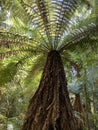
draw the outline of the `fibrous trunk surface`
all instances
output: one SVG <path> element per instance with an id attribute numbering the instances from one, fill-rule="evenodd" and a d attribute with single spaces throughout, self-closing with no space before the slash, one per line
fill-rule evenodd
<path id="1" fill-rule="evenodd" d="M 77 130 L 72 110 L 67 89 L 67 84 L 65 78 L 64 70 L 60 55 L 57 51 L 52 51 L 48 53 L 47 59 L 42 76 L 39 86 L 39 87 L 35 94 L 30 101 L 30 102 L 27 113 L 22 130 Z"/>

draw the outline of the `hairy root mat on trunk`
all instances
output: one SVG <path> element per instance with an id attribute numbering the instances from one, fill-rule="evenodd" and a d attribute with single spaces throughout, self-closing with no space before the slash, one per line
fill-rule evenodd
<path id="1" fill-rule="evenodd" d="M 42 76 L 39 86 L 39 87 L 35 94 L 30 101 L 30 102 L 26 116 L 22 129 L 23 130 L 77 130 L 76 125 L 76 123 L 73 114 L 72 107 L 70 103 L 69 97 L 67 89 L 67 83 L 65 79 L 64 69 L 63 66 L 59 52 L 58 52 L 54 50 L 50 52 L 49 51 L 47 58 L 47 59 Z"/>

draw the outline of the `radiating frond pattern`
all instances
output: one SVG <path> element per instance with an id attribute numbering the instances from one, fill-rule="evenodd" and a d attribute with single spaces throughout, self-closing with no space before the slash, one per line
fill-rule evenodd
<path id="1" fill-rule="evenodd" d="M 6 0 L 4 1 L 0 1 L 1 12 L 3 17 L 0 21 L 1 21 L 3 27 L 2 28 L 0 23 L 0 61 L 6 58 L 13 57 L 18 57 L 18 61 L 19 60 L 24 63 L 29 60 L 31 64 L 33 57 L 38 56 L 40 53 L 43 57 L 41 58 L 44 59 L 44 55 L 41 54 L 43 54 L 47 55 L 48 52 L 52 50 L 56 50 L 62 53 L 62 57 L 67 57 L 65 58 L 69 63 L 71 62 L 72 63 L 77 62 L 77 59 L 73 58 L 74 54 L 76 54 L 77 48 L 81 48 L 85 50 L 91 47 L 92 49 L 96 46 L 97 49 L 98 39 L 98 26 L 96 20 L 97 22 L 97 8 L 96 6 L 95 10 L 90 8 L 89 12 L 92 12 L 90 13 L 86 12 L 86 11 L 90 5 L 88 1 L 86 0 L 32 0 Z M 40 67 L 42 63 L 42 67 L 43 65 L 43 61 L 45 60 L 40 61 L 40 57 L 39 60 L 36 61 L 35 65 L 38 66 L 38 62 L 40 62 Z M 32 62 L 32 71 L 34 70 L 33 67 L 34 67 Z M 84 7 L 83 3 L 87 3 Z M 70 52 L 72 52 L 72 55 L 70 55 Z M 80 10 L 83 8 L 83 11 Z M 85 15 L 87 16 L 82 16 Z"/>
<path id="2" fill-rule="evenodd" d="M 10 5 L 13 7 L 10 9 L 9 4 L 7 5 L 8 1 L 7 0 L 2 4 L 6 5 L 4 7 L 8 9 L 11 10 L 10 18 L 13 18 L 21 22 L 17 23 L 14 23 L 15 25 L 11 27 L 10 25 L 9 29 L 10 31 L 12 27 L 14 31 L 15 30 L 15 26 L 17 27 L 17 24 L 21 27 L 20 24 L 24 22 L 28 27 L 27 28 L 25 36 L 20 35 L 16 33 L 17 31 L 15 33 L 11 32 L 6 35 L 7 34 L 4 34 L 0 33 L 0 37 L 3 35 L 5 35 L 5 39 L 7 35 L 8 37 L 8 39 L 6 40 L 1 38 L 1 44 L 0 46 L 2 46 L 2 42 L 6 47 L 10 43 L 15 45 L 16 42 L 17 46 L 21 43 L 21 45 L 26 44 L 27 42 L 31 43 L 28 45 L 32 46 L 32 43 L 36 44 L 37 47 L 38 45 L 40 49 L 46 52 L 47 52 L 50 50 L 59 50 L 63 47 L 61 46 L 65 46 L 65 44 L 63 38 L 68 36 L 65 34 L 67 34 L 73 25 L 73 17 L 76 11 L 77 9 L 78 11 L 79 5 L 84 1 L 78 0 L 80 1 L 74 0 L 48 0 L 50 1 L 44 0 L 34 0 L 33 2 L 30 0 L 29 1 L 25 0 L 15 0 L 15 3 L 13 3 L 13 0 L 10 1 Z M 82 34 L 87 32 L 83 31 L 85 32 L 81 31 L 85 29 L 85 27 L 84 26 L 79 29 L 72 32 L 73 34 L 74 39 L 72 40 L 75 42 L 74 40 L 78 39 L 78 37 L 83 37 L 87 36 L 84 34 L 84 35 Z M 35 36 L 31 38 L 29 35 L 30 31 L 32 34 L 36 28 L 36 32 L 37 39 Z M 22 16 L 24 18 L 22 19 L 18 16 Z M 17 7 L 19 7 L 19 9 L 18 9 Z M 17 12 L 16 9 L 16 7 L 17 8 Z M 28 19 L 28 20 L 26 19 L 27 17 Z M 20 21 L 19 18 L 21 19 Z M 22 11 L 22 15 L 21 13 Z M 76 33 L 77 31 L 77 35 Z"/>
<path id="3" fill-rule="evenodd" d="M 68 25 L 70 24 L 71 18 L 73 15 L 78 6 L 78 4 L 80 3 L 75 0 L 48 0 L 50 1 L 42 0 L 37 0 L 30 4 L 26 3 L 28 2 L 26 1 L 21 0 L 21 3 L 32 22 L 33 23 L 33 27 L 35 27 L 39 30 L 38 31 L 42 37 L 42 38 L 49 49 L 56 49 L 60 40 L 64 34 L 67 29 L 68 29 Z"/>
<path id="4" fill-rule="evenodd" d="M 75 51 L 74 46 L 75 45 L 76 47 L 76 43 L 78 45 L 79 43 L 79 46 L 83 45 L 84 46 L 87 42 L 90 46 L 90 43 L 92 44 L 95 40 L 95 43 L 98 39 L 97 34 L 98 36 L 98 25 L 96 25 L 92 23 L 90 24 L 89 24 L 86 26 L 82 26 L 81 28 L 73 30 L 67 38 L 65 36 L 65 39 L 63 39 L 61 49 L 60 47 L 60 51 L 65 50 L 63 49 L 68 49 L 72 46 Z M 91 42 L 89 41 L 93 41 Z"/>

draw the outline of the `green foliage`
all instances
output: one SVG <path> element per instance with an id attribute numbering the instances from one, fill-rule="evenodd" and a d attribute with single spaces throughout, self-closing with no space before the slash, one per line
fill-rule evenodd
<path id="1" fill-rule="evenodd" d="M 73 93 L 80 93 L 83 95 L 83 88 L 86 83 L 87 88 L 87 92 L 89 96 L 88 99 L 94 100 L 93 97 L 94 95 L 95 101 L 93 101 L 97 104 L 98 92 L 97 86 L 98 82 L 97 80 L 98 76 L 98 53 L 97 55 L 98 49 L 98 4 L 97 0 L 89 1 L 91 0 L 71 0 L 68 2 L 61 0 L 57 1 L 53 0 L 44 1 L 44 0 L 27 0 L 0 0 L 0 86 L 2 90 L 4 87 L 1 103 L 0 119 L 6 124 L 14 124 L 15 130 L 19 130 L 21 126 L 28 103 L 29 98 L 33 95 L 40 81 L 41 75 L 48 51 L 55 50 L 60 51 L 66 72 L 68 81 L 69 90 Z M 72 75 L 73 68 L 75 65 L 79 66 L 80 76 L 77 80 L 77 78 L 74 71 Z M 98 115 L 95 110 L 96 119 Z M 86 71 L 86 76 L 84 73 L 84 68 Z M 83 103 L 85 101 L 83 96 Z M 89 116 L 93 118 L 92 114 Z M 5 121 L 7 117 L 8 122 Z M 98 106 L 96 105 L 96 110 Z M 6 112 L 8 115 L 6 116 Z"/>
<path id="2" fill-rule="evenodd" d="M 21 86 L 21 85 L 18 80 L 17 82 L 15 78 L 15 81 L 13 81 L 5 86 L 5 88 L 1 88 L 2 94 L 2 96 L 0 102 L 0 125 L 1 123 L 4 127 L 8 126 L 8 124 L 10 124 L 14 126 L 12 127 L 16 130 L 16 129 L 19 130 L 22 124 L 24 117 L 28 104 L 31 93 L 33 94 L 33 93 L 30 88 L 29 86 L 28 88 Z M 5 129 L 7 128 L 3 128 Z"/>
<path id="3" fill-rule="evenodd" d="M 4 68 L 0 69 L 0 86 L 2 86 L 6 83 L 11 82 L 11 81 L 17 72 L 17 63 L 12 62 L 10 63 L 6 66 Z"/>
<path id="4" fill-rule="evenodd" d="M 7 117 L 1 114 L 0 115 L 0 123 L 3 123 L 1 122 L 6 123 L 6 121 Z"/>

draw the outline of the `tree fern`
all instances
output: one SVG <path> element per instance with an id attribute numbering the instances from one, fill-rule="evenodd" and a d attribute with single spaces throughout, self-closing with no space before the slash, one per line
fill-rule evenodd
<path id="1" fill-rule="evenodd" d="M 7 0 L 1 3 L 2 7 L 11 14 L 3 21 L 6 25 L 7 21 L 12 22 L 5 27 L 0 31 L 0 37 L 1 45 L 0 43 L 1 51 L 1 59 L 5 59 L 11 57 L 17 57 L 17 62 L 13 63 L 9 63 L 5 70 L 1 69 L 2 79 L 7 71 L 9 74 L 5 81 L 9 81 L 13 78 L 16 73 L 18 63 L 23 65 L 23 64 L 32 62 L 32 67 L 33 65 L 31 72 L 33 72 L 36 64 L 36 71 L 39 61 L 39 66 L 42 66 L 47 55 L 47 59 L 39 86 L 39 87 L 34 96 L 31 100 L 28 109 L 26 118 L 22 129 L 25 130 L 29 129 L 30 130 L 36 129 L 39 130 L 43 129 L 44 130 L 57 129 L 62 130 L 60 129 L 67 130 L 76 130 L 76 124 L 71 106 L 67 89 L 67 81 L 65 77 L 64 70 L 62 62 L 61 57 L 66 59 L 70 63 L 75 63 L 80 58 L 76 54 L 80 55 L 79 50 L 84 54 L 87 54 L 87 50 L 93 49 L 92 46 L 97 48 L 97 44 L 98 26 L 96 21 L 97 19 L 97 14 L 95 13 L 94 19 L 90 19 L 90 16 L 86 14 L 86 18 L 83 17 L 83 20 L 86 20 L 86 26 L 84 21 L 81 27 L 79 23 L 83 21 L 76 16 L 80 11 L 83 7 L 84 3 L 86 3 L 85 9 L 90 6 L 89 1 L 85 0 L 84 1 L 80 0 L 79 1 L 75 0 L 48 0 L 50 1 L 42 0 L 34 0 L 33 2 L 30 0 L 29 1 L 25 0 L 12 0 L 10 2 Z M 81 14 L 85 15 L 83 11 L 81 11 Z M 91 20 L 88 23 L 87 18 Z M 35 60 L 35 66 L 33 62 Z M 93 11 L 90 13 L 94 14 Z M 2 85 L 5 83 L 3 81 Z M 21 58 L 19 58 L 19 54 Z M 2 49 L 5 48 L 5 50 Z"/>

